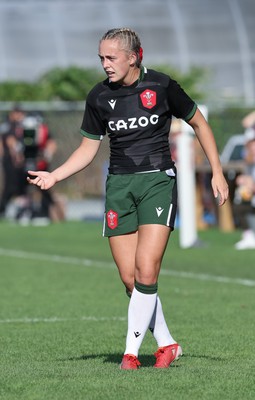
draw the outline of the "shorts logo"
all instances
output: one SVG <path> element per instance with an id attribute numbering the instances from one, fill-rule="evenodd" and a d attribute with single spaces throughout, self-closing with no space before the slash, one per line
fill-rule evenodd
<path id="1" fill-rule="evenodd" d="M 118 215 L 115 211 L 111 210 L 109 210 L 106 215 L 107 215 L 107 224 L 110 229 L 115 229 L 118 225 Z"/>
<path id="2" fill-rule="evenodd" d="M 159 207 L 158 208 L 156 207 L 157 216 L 160 217 L 160 216 L 164 210 L 163 208 Z"/>
<path id="3" fill-rule="evenodd" d="M 145 89 L 140 95 L 141 100 L 144 107 L 149 109 L 153 108 L 156 104 L 156 92 L 148 89 Z"/>

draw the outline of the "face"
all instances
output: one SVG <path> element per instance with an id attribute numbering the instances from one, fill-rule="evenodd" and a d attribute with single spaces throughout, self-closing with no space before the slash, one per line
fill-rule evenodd
<path id="1" fill-rule="evenodd" d="M 9 115 L 9 119 L 12 121 L 16 121 L 18 122 L 23 120 L 24 116 L 24 115 L 23 111 L 16 110 L 12 110 L 10 114 Z"/>
<path id="2" fill-rule="evenodd" d="M 99 46 L 99 57 L 101 61 L 102 66 L 107 75 L 112 82 L 117 82 L 123 85 L 128 85 L 132 83 L 133 73 L 134 75 L 136 57 L 134 53 L 129 53 L 121 48 L 119 40 L 102 40 Z"/>

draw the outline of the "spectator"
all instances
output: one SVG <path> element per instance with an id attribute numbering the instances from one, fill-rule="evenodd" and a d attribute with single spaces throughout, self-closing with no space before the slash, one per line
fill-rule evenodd
<path id="1" fill-rule="evenodd" d="M 64 211 L 60 203 L 50 191 L 46 192 L 42 192 L 35 188 L 33 189 L 27 185 L 26 174 L 27 169 L 34 168 L 44 170 L 48 169 L 51 161 L 57 149 L 56 141 L 52 137 L 47 126 L 40 115 L 27 115 L 19 106 L 15 106 L 8 115 L 7 121 L 1 124 L 0 129 L 1 134 L 0 149 L 0 154 L 2 159 L 4 183 L 0 205 L 1 216 L 5 216 L 7 207 L 10 201 L 15 197 L 15 219 L 22 223 L 34 222 L 39 223 L 48 223 L 52 220 L 60 220 L 64 219 Z"/>
<path id="2" fill-rule="evenodd" d="M 22 196 L 25 194 L 24 190 L 26 182 L 25 178 L 24 161 L 24 155 L 22 150 L 23 146 L 22 144 L 23 138 L 23 121 L 25 117 L 25 113 L 19 106 L 15 106 L 9 113 L 6 121 L 0 125 L 0 157 L 2 161 L 3 181 L 3 185 L 0 203 L 0 215 L 4 217 L 7 206 L 11 199 L 16 196 Z"/>
<path id="3" fill-rule="evenodd" d="M 251 127 L 246 129 L 244 134 L 245 140 L 245 173 L 237 176 L 236 180 L 237 188 L 235 192 L 233 211 L 237 226 L 242 229 L 242 239 L 234 245 L 237 250 L 255 249 L 255 124 Z"/>
<path id="4" fill-rule="evenodd" d="M 57 150 L 57 144 L 50 132 L 48 126 L 44 121 L 41 115 L 35 114 L 36 115 L 31 115 L 24 119 L 23 124 L 23 141 L 25 165 L 25 169 L 26 171 L 31 168 L 36 168 L 42 170 L 47 170 Z M 48 224 L 51 220 L 56 221 L 63 220 L 65 216 L 64 210 L 62 205 L 57 198 L 51 191 L 46 192 L 42 192 L 36 188 L 27 187 L 26 193 L 28 200 L 23 211 L 34 224 Z"/>

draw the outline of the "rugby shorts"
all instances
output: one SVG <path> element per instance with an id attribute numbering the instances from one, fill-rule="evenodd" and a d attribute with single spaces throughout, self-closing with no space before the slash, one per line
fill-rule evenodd
<path id="1" fill-rule="evenodd" d="M 149 224 L 158 224 L 170 227 L 173 231 L 177 207 L 177 194 L 176 167 L 166 171 L 116 175 L 112 174 L 108 175 L 106 183 L 106 193 L 103 236 L 109 237 L 121 235 L 136 231 L 140 225 Z"/>

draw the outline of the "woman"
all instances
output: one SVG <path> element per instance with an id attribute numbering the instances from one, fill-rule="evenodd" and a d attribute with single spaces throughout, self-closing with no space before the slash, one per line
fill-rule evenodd
<path id="1" fill-rule="evenodd" d="M 167 76 L 142 66 L 142 50 L 139 37 L 134 31 L 124 28 L 110 30 L 101 39 L 99 45 L 99 58 L 108 78 L 94 87 L 88 96 L 81 131 L 84 136 L 80 145 L 65 163 L 51 173 L 38 171 L 29 173 L 34 179 L 28 178 L 29 182 L 46 190 L 58 182 L 76 173 L 89 165 L 95 157 L 100 145 L 100 141 L 105 134 L 109 134 L 111 150 L 109 172 L 106 185 L 106 194 L 104 236 L 108 237 L 111 251 L 130 300 L 128 314 L 128 329 L 125 350 L 120 369 L 136 369 L 141 365 L 137 357 L 143 339 L 148 328 L 152 331 L 159 347 L 156 353 L 155 368 L 168 368 L 172 362 L 182 354 L 181 346 L 173 339 L 166 325 L 160 300 L 157 294 L 157 282 L 163 256 L 170 234 L 173 229 L 177 203 L 176 182 L 176 169 L 170 156 L 168 138 L 172 115 L 185 120 L 192 126 L 207 156 L 212 168 L 212 188 L 215 197 L 220 196 L 220 206 L 227 200 L 228 188 L 223 175 L 212 131 L 195 104 L 180 87 L 177 83 Z"/>
<path id="2" fill-rule="evenodd" d="M 233 212 L 237 225 L 242 231 L 242 239 L 235 244 L 235 249 L 240 250 L 255 249 L 255 124 L 245 130 L 244 136 L 245 152 L 244 156 L 245 168 L 244 173 L 237 176 L 236 181 L 236 187 L 233 205 Z"/>

